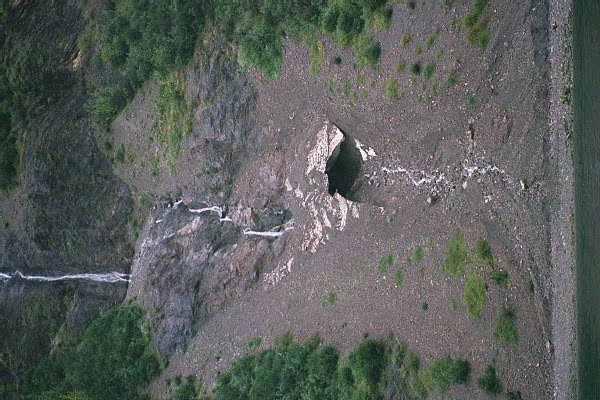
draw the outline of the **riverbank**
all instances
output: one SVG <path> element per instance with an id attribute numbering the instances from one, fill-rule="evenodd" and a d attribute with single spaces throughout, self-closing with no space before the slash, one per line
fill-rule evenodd
<path id="1" fill-rule="evenodd" d="M 571 0 L 554 0 L 550 2 L 549 32 L 550 83 L 549 138 L 553 163 L 556 170 L 556 208 L 551 221 L 552 313 L 552 343 L 554 351 L 553 382 L 554 382 L 554 399 L 572 399 L 576 396 L 575 321 L 575 277 L 573 253 L 574 246 L 573 227 L 573 160 L 567 137 L 567 132 L 571 123 L 571 106 L 563 97 L 566 89 L 570 83 L 568 74 L 571 68 L 571 48 L 570 43 L 572 38 Z"/>

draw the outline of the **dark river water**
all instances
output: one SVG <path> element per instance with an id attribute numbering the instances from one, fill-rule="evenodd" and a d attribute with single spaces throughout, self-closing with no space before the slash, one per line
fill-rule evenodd
<path id="1" fill-rule="evenodd" d="M 578 369 L 578 400 L 600 399 L 600 0 L 574 0 L 574 93 L 575 137 L 575 194 L 577 309 Z"/>

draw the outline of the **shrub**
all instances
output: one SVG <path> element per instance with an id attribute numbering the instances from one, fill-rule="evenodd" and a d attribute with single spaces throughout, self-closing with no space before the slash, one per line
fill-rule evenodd
<path id="1" fill-rule="evenodd" d="M 430 62 L 432 63 L 429 63 L 425 66 L 423 76 L 428 80 L 432 77 L 436 69 L 436 63 L 434 62 Z"/>
<path id="2" fill-rule="evenodd" d="M 389 8 L 381 8 L 373 14 L 370 20 L 371 25 L 375 31 L 379 31 L 387 29 L 391 26 L 392 21 L 393 9 L 388 7 Z M 381 3 L 385 4 L 385 1 Z"/>
<path id="3" fill-rule="evenodd" d="M 380 275 L 385 275 L 387 268 L 393 264 L 393 256 L 391 253 L 384 256 L 379 260 L 378 265 L 378 270 Z"/>
<path id="4" fill-rule="evenodd" d="M 482 375 L 478 378 L 477 383 L 477 387 L 485 393 L 488 394 L 497 394 L 501 393 L 503 389 L 501 383 L 496 374 L 495 370 L 491 365 L 487 365 Z"/>
<path id="5" fill-rule="evenodd" d="M 423 311 L 427 311 L 428 309 L 428 303 L 426 302 L 422 302 L 421 307 Z"/>
<path id="6" fill-rule="evenodd" d="M 323 49 L 323 43 L 320 41 L 315 41 L 310 47 L 309 56 L 310 54 L 311 61 L 309 69 L 309 73 L 313 76 L 317 77 L 320 75 L 320 71 L 321 65 L 326 62 L 326 57 L 325 53 Z"/>
<path id="7" fill-rule="evenodd" d="M 457 82 L 457 72 L 454 68 L 449 71 L 447 78 L 447 83 L 450 85 L 455 85 Z"/>
<path id="8" fill-rule="evenodd" d="M 413 0 L 407 0 L 406 4 L 409 9 L 414 10 L 416 6 L 416 2 Z"/>
<path id="9" fill-rule="evenodd" d="M 321 302 L 322 306 L 333 305 L 337 300 L 337 296 L 335 292 L 331 292 L 327 295 L 322 297 Z"/>
<path id="10" fill-rule="evenodd" d="M 416 55 L 420 55 L 421 53 L 421 48 L 420 46 L 416 46 L 413 51 L 414 54 Z"/>
<path id="11" fill-rule="evenodd" d="M 464 299 L 466 308 L 469 315 L 475 318 L 479 318 L 485 302 L 485 285 L 483 279 L 473 271 L 469 271 L 466 278 L 466 282 L 464 290 Z"/>
<path id="12" fill-rule="evenodd" d="M 406 64 L 404 60 L 401 60 L 397 62 L 394 67 L 394 71 L 397 73 L 402 73 L 400 72 L 404 71 Z"/>
<path id="13" fill-rule="evenodd" d="M 499 315 L 494 328 L 493 334 L 497 341 L 500 345 L 509 344 L 516 345 L 518 339 L 516 327 L 514 323 L 514 308 L 509 308 L 503 307 Z"/>
<path id="14" fill-rule="evenodd" d="M 427 49 L 429 49 L 434 42 L 439 32 L 439 29 L 435 29 L 425 40 L 425 42 L 424 42 Z"/>
<path id="15" fill-rule="evenodd" d="M 417 263 L 420 263 L 423 257 L 423 250 L 421 246 L 417 246 L 413 249 L 412 256 L 413 260 Z"/>
<path id="16" fill-rule="evenodd" d="M 103 313 L 100 317 L 90 323 L 76 340 L 73 346 L 67 348 L 64 353 L 59 351 L 53 354 L 27 376 L 27 386 L 32 398 L 49 393 L 55 393 L 48 398 L 70 398 L 102 400 L 123 399 L 142 399 L 146 397 L 138 391 L 159 374 L 159 363 L 148 349 L 149 338 L 140 330 L 140 321 L 144 312 L 137 306 L 131 303 L 125 306 L 116 306 Z M 75 393 L 81 394 L 81 397 L 70 397 Z M 47 379 L 52 375 L 56 379 Z M 51 381 L 51 389 L 47 381 Z"/>
<path id="17" fill-rule="evenodd" d="M 418 356 L 414 352 L 410 352 L 404 359 L 404 363 L 400 369 L 400 373 L 403 378 L 406 378 L 417 373 L 420 366 L 420 361 Z"/>
<path id="18" fill-rule="evenodd" d="M 410 69 L 409 67 L 410 72 L 416 75 L 419 75 L 421 71 L 421 67 L 419 63 L 413 63 L 412 65 L 411 63 Z"/>
<path id="19" fill-rule="evenodd" d="M 337 56 L 336 56 L 332 58 L 332 64 L 336 65 L 340 65 L 342 62 L 342 61 L 341 57 Z"/>
<path id="20" fill-rule="evenodd" d="M 407 346 L 404 342 L 399 342 L 394 348 L 392 354 L 392 361 L 396 366 L 400 366 L 403 364 Z"/>
<path id="21" fill-rule="evenodd" d="M 261 338 L 257 337 L 253 337 L 248 343 L 248 349 L 252 352 L 258 348 L 260 346 L 262 341 Z"/>
<path id="22" fill-rule="evenodd" d="M 497 270 L 499 271 L 494 271 L 491 276 L 491 280 L 497 285 L 501 286 L 502 287 L 507 287 L 508 275 L 507 271 L 503 270 Z"/>
<path id="23" fill-rule="evenodd" d="M 402 270 L 398 267 L 395 272 L 394 277 L 394 281 L 397 286 L 401 285 L 403 281 Z"/>
<path id="24" fill-rule="evenodd" d="M 119 113 L 125 106 L 129 100 L 129 94 L 123 85 L 116 84 L 114 85 L 110 85 L 100 88 L 95 94 L 93 100 L 86 105 L 87 109 L 92 113 L 92 121 L 98 128 L 106 128 L 109 124 Z"/>
<path id="25" fill-rule="evenodd" d="M 357 387 L 363 392 L 368 395 L 376 395 L 378 391 L 377 388 L 383 377 L 383 373 L 385 369 L 385 349 L 382 343 L 374 340 L 365 340 L 357 348 L 348 355 L 348 362 L 353 374 Z"/>
<path id="26" fill-rule="evenodd" d="M 456 301 L 455 299 L 451 299 L 450 302 L 450 309 L 454 311 L 455 309 L 456 311 L 457 305 Z"/>
<path id="27" fill-rule="evenodd" d="M 372 67 L 376 65 L 381 55 L 381 46 L 379 42 L 374 42 L 373 39 L 365 35 L 361 35 L 357 42 L 355 46 L 356 50 L 356 59 L 357 65 L 361 67 L 368 66 Z"/>
<path id="28" fill-rule="evenodd" d="M 411 36 L 410 33 L 406 33 L 402 35 L 400 39 L 400 45 L 402 48 L 406 48 L 409 44 L 411 40 Z"/>
<path id="29" fill-rule="evenodd" d="M 458 277 L 463 273 L 467 262 L 467 254 L 465 245 L 463 239 L 463 237 L 459 232 L 451 237 L 446 246 L 446 255 L 443 267 L 443 272 L 445 276 L 452 275 Z"/>
<path id="30" fill-rule="evenodd" d="M 491 267 L 493 262 L 493 257 L 491 248 L 489 244 L 486 240 L 479 240 L 476 245 L 475 253 L 474 257 L 474 261 L 485 267 Z"/>
<path id="31" fill-rule="evenodd" d="M 468 382 L 470 370 L 468 362 L 464 360 L 452 360 L 449 356 L 445 356 L 424 368 L 420 375 L 423 383 L 428 391 L 443 392 L 447 390 L 452 384 L 463 384 Z"/>
<path id="32" fill-rule="evenodd" d="M 482 50 L 487 48 L 491 34 L 491 33 L 487 28 L 491 17 L 480 17 L 483 11 L 487 6 L 490 0 L 473 0 L 471 8 L 469 13 L 464 15 L 461 21 L 462 26 L 466 28 L 466 39 L 469 44 L 475 44 L 477 43 Z"/>
<path id="33" fill-rule="evenodd" d="M 388 100 L 390 100 L 395 101 L 399 99 L 399 97 L 397 79 L 393 79 L 383 85 L 383 89 L 385 93 Z"/>
<path id="34" fill-rule="evenodd" d="M 409 378 L 409 387 L 410 391 L 414 398 L 419 399 L 425 399 L 427 396 L 427 390 L 425 386 L 422 381 L 421 377 L 418 375 L 414 375 Z"/>

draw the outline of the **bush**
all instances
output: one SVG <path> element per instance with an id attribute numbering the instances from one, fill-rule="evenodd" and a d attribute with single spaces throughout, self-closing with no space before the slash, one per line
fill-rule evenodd
<path id="1" fill-rule="evenodd" d="M 383 89 L 385 93 L 388 100 L 395 101 L 399 99 L 398 86 L 398 84 L 397 79 L 393 79 L 383 85 Z"/>
<path id="2" fill-rule="evenodd" d="M 459 232 L 451 237 L 446 246 L 446 255 L 443 267 L 443 272 L 445 276 L 452 275 L 458 277 L 463 274 L 467 261 L 467 257 L 466 248 L 463 239 L 463 237 Z"/>
<path id="3" fill-rule="evenodd" d="M 253 337 L 248 343 L 248 347 L 249 351 L 253 352 L 255 350 L 260 346 L 262 341 L 261 338 L 257 337 Z"/>
<path id="4" fill-rule="evenodd" d="M 463 384 L 468 382 L 470 370 L 468 362 L 464 360 L 452 360 L 448 355 L 442 358 L 425 367 L 421 373 L 421 379 L 425 387 L 428 391 L 443 392 L 447 390 L 452 384 Z"/>
<path id="5" fill-rule="evenodd" d="M 425 42 L 424 42 L 427 49 L 429 49 L 434 42 L 439 32 L 439 29 L 435 29 L 425 40 Z"/>
<path id="6" fill-rule="evenodd" d="M 466 308 L 469 315 L 475 318 L 479 318 L 485 302 L 485 285 L 483 279 L 474 272 L 472 271 L 468 271 L 466 279 L 466 284 L 464 290 L 464 299 Z"/>
<path id="7" fill-rule="evenodd" d="M 480 17 L 484 10 L 487 6 L 490 0 L 473 0 L 471 8 L 469 13 L 464 15 L 461 22 L 462 26 L 466 28 L 466 39 L 469 44 L 478 44 L 482 50 L 487 48 L 491 34 L 491 33 L 487 28 L 491 17 Z"/>
<path id="8" fill-rule="evenodd" d="M 421 71 L 421 67 L 419 63 L 413 63 L 412 65 L 411 63 L 410 69 L 409 67 L 410 72 L 416 75 L 419 75 Z"/>
<path id="9" fill-rule="evenodd" d="M 114 85 L 109 85 L 101 88 L 96 92 L 92 101 L 87 104 L 87 108 L 92 114 L 92 121 L 98 128 L 106 128 L 110 123 L 120 112 L 126 105 L 130 98 L 126 89 L 121 84 L 116 84 Z"/>
<path id="10" fill-rule="evenodd" d="M 369 395 L 375 396 L 378 391 L 378 386 L 382 379 L 385 368 L 385 349 L 382 343 L 374 340 L 366 340 L 359 345 L 354 351 L 349 354 L 348 359 L 349 366 L 351 367 L 355 381 L 355 384 L 359 391 Z"/>
<path id="11" fill-rule="evenodd" d="M 397 62 L 394 67 L 394 71 L 397 73 L 402 73 L 400 72 L 404 71 L 406 64 L 404 60 L 401 60 Z"/>
<path id="12" fill-rule="evenodd" d="M 493 262 L 493 257 L 491 248 L 489 244 L 486 240 L 479 240 L 476 245 L 475 253 L 474 257 L 474 261 L 485 267 L 491 267 Z"/>
<path id="13" fill-rule="evenodd" d="M 372 67 L 376 65 L 381 55 L 381 46 L 379 42 L 374 42 L 373 39 L 365 35 L 361 35 L 357 42 L 355 46 L 356 50 L 356 59 L 357 65 L 361 67 L 368 66 Z"/>
<path id="14" fill-rule="evenodd" d="M 428 80 L 432 77 L 436 69 L 436 64 L 435 62 L 431 62 L 426 65 L 424 69 L 424 77 Z"/>
<path id="15" fill-rule="evenodd" d="M 400 44 L 402 48 L 406 48 L 410 42 L 411 41 L 411 37 L 410 33 L 406 33 L 402 35 L 400 39 Z"/>
<path id="16" fill-rule="evenodd" d="M 452 68 L 448 74 L 447 79 L 447 83 L 452 86 L 456 84 L 457 82 L 457 73 L 456 69 Z"/>
<path id="17" fill-rule="evenodd" d="M 120 112 L 134 93 L 150 78 L 155 75 L 163 76 L 186 65 L 193 53 L 199 32 L 204 28 L 203 5 L 199 2 L 186 2 L 182 3 L 177 0 L 170 0 L 159 2 L 142 2 L 131 0 L 121 0 L 117 6 L 107 7 L 95 26 L 89 25 L 78 40 L 80 47 L 84 53 L 97 49 L 96 60 L 103 66 L 113 71 L 120 72 L 126 80 L 125 86 L 130 87 L 132 93 L 123 97 L 121 93 L 107 93 L 103 87 L 96 95 L 96 105 L 91 108 L 94 113 L 94 122 L 100 127 L 106 127 L 111 119 Z M 101 100 L 107 97 L 111 100 L 109 104 Z M 97 46 L 92 45 L 93 40 L 97 40 Z"/>
<path id="18" fill-rule="evenodd" d="M 413 260 L 417 263 L 420 263 L 423 257 L 423 250 L 421 246 L 417 246 L 413 249 L 412 256 Z"/>
<path id="19" fill-rule="evenodd" d="M 390 267 L 393 263 L 393 256 L 391 253 L 384 256 L 379 260 L 378 265 L 378 270 L 380 275 L 385 275 L 386 272 L 388 267 Z"/>
<path id="20" fill-rule="evenodd" d="M 485 393 L 488 394 L 498 394 L 502 392 L 503 388 L 501 383 L 496 374 L 495 370 L 491 365 L 487 365 L 482 375 L 478 378 L 477 383 L 477 387 Z"/>
<path id="21" fill-rule="evenodd" d="M 499 315 L 494 328 L 493 334 L 497 341 L 500 345 L 509 344 L 516 345 L 518 340 L 516 327 L 514 323 L 514 308 L 509 308 L 503 307 Z"/>
<path id="22" fill-rule="evenodd" d="M 395 284 L 399 286 L 400 285 L 401 285 L 403 281 L 402 270 L 399 268 L 397 268 L 395 272 L 394 279 Z"/>
<path id="23" fill-rule="evenodd" d="M 131 399 L 143 399 L 148 397 L 138 392 L 159 374 L 159 364 L 148 348 L 149 338 L 140 330 L 140 321 L 144 312 L 137 306 L 130 303 L 129 305 L 113 307 L 104 313 L 84 330 L 73 347 L 65 352 L 50 357 L 29 374 L 27 386 L 33 399 L 34 395 L 52 392 L 57 394 L 56 399 L 74 392 L 85 394 L 88 398 L 96 400 Z M 50 380 L 53 387 L 48 391 L 48 376 L 56 377 Z"/>
<path id="24" fill-rule="evenodd" d="M 414 352 L 410 352 L 404 359 L 404 363 L 400 369 L 400 375 L 405 379 L 410 376 L 414 375 L 418 372 L 420 365 L 420 361 L 418 356 Z"/>
<path id="25" fill-rule="evenodd" d="M 507 271 L 503 270 L 497 270 L 499 271 L 494 271 L 491 276 L 491 280 L 497 285 L 501 286 L 502 287 L 507 287 L 508 275 Z"/>

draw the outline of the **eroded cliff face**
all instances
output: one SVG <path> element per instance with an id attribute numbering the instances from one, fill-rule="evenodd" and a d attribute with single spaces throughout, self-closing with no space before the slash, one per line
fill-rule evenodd
<path id="1" fill-rule="evenodd" d="M 0 249 L 0 270 L 7 274 L 19 271 L 27 275 L 57 276 L 78 273 L 128 272 L 134 250 L 128 237 L 127 222 L 133 204 L 128 187 L 116 177 L 108 160 L 98 147 L 86 118 L 85 99 L 73 70 L 78 52 L 75 42 L 84 24 L 79 9 L 72 1 L 51 2 L 11 2 L 8 12 L 10 16 L 1 33 L 10 45 L 2 49 L 12 62 L 25 61 L 27 75 L 15 78 L 22 81 L 25 116 L 18 127 L 21 136 L 20 159 L 20 186 L 0 198 L 0 208 L 2 245 Z M 126 283 L 106 285 L 87 281 L 40 283 L 15 277 L 0 285 L 0 385 L 9 384 L 22 379 L 25 373 L 65 340 L 77 334 L 103 310 L 121 301 L 126 293 Z"/>
<path id="2" fill-rule="evenodd" d="M 267 271 L 271 269 L 283 253 L 292 231 L 291 213 L 287 210 L 279 208 L 256 210 L 241 207 L 227 214 L 226 210 L 197 203 L 184 204 L 180 203 L 167 210 L 155 210 L 148 219 L 137 246 L 135 259 L 132 266 L 132 274 L 127 297 L 133 299 L 145 309 L 151 322 L 152 341 L 156 350 L 163 356 L 171 356 L 211 315 L 238 298 Z"/>

